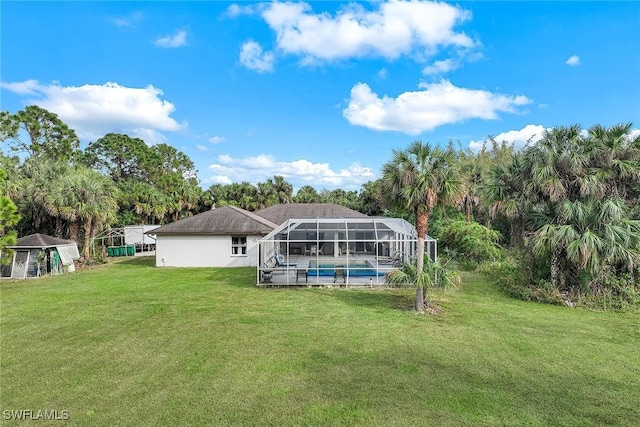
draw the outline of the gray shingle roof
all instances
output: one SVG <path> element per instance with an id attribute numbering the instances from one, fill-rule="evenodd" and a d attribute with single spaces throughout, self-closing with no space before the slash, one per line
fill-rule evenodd
<path id="1" fill-rule="evenodd" d="M 366 217 L 367 215 L 340 205 L 332 203 L 288 203 L 271 206 L 255 212 L 258 215 L 270 221 L 279 225 L 292 218 L 300 219 L 309 218 L 341 218 Z"/>
<path id="2" fill-rule="evenodd" d="M 25 236 L 18 239 L 15 245 L 9 246 L 11 248 L 45 248 L 54 247 L 60 245 L 76 244 L 76 242 L 46 235 L 38 233 Z"/>
<path id="3" fill-rule="evenodd" d="M 208 234 L 212 235 L 229 234 L 267 234 L 277 227 L 277 225 L 262 217 L 255 214 L 233 206 L 224 206 L 219 208 L 213 209 L 163 226 L 150 231 L 149 234 Z"/>

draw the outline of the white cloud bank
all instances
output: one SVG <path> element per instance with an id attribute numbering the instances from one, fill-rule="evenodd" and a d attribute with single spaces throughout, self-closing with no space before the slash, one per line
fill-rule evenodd
<path id="1" fill-rule="evenodd" d="M 177 30 L 175 34 L 162 37 L 158 38 L 154 43 L 157 47 L 166 48 L 175 48 L 182 47 L 187 45 L 187 34 L 186 30 L 182 29 L 183 30 Z"/>
<path id="2" fill-rule="evenodd" d="M 565 63 L 570 66 L 577 66 L 582 64 L 578 55 L 573 55 L 567 59 Z"/>
<path id="3" fill-rule="evenodd" d="M 528 124 L 523 128 L 519 130 L 512 130 L 498 134 L 493 138 L 496 142 L 500 143 L 504 141 L 511 145 L 513 145 L 516 150 L 520 149 L 525 146 L 528 142 L 535 143 L 541 139 L 545 130 L 550 130 L 550 128 L 546 128 L 541 125 Z M 487 147 L 490 148 L 490 142 L 489 138 L 484 140 L 470 142 L 469 146 L 473 151 L 477 151 L 482 148 L 483 144 L 487 143 Z"/>
<path id="4" fill-rule="evenodd" d="M 553 128 L 546 128 L 541 125 L 528 124 L 523 128 L 519 130 L 512 130 L 501 133 L 492 138 L 498 143 L 505 142 L 514 146 L 515 151 L 521 149 L 528 143 L 535 144 L 542 138 L 545 131 L 551 131 Z M 474 151 L 480 150 L 485 142 L 490 149 L 490 139 L 485 139 L 483 140 L 469 142 L 469 148 Z M 631 141 L 636 137 L 640 136 L 640 129 L 634 129 L 630 131 L 629 138 Z M 588 129 L 582 129 L 581 133 L 583 137 L 588 137 Z"/>
<path id="5" fill-rule="evenodd" d="M 302 64 L 314 64 L 361 57 L 380 57 L 391 60 L 407 55 L 422 62 L 436 53 L 440 48 L 449 47 L 464 51 L 475 47 L 479 44 L 464 33 L 456 31 L 455 27 L 471 18 L 471 13 L 459 7 L 439 2 L 416 0 L 394 0 L 373 4 L 374 10 L 368 11 L 361 5 L 353 2 L 341 8 L 333 15 L 326 13 L 314 13 L 310 5 L 303 2 L 275 2 L 256 6 L 252 12 L 258 13 L 275 33 L 277 52 L 300 57 Z M 226 14 L 232 17 L 251 13 L 246 6 L 230 5 Z"/>
<path id="6" fill-rule="evenodd" d="M 218 156 L 218 162 L 210 165 L 209 170 L 214 174 L 204 182 L 214 184 L 228 184 L 232 182 L 248 181 L 253 183 L 262 182 L 276 175 L 281 175 L 296 187 L 307 185 L 330 188 L 337 187 L 345 189 L 359 189 L 363 183 L 375 178 L 373 170 L 358 163 L 354 163 L 346 168 L 336 171 L 332 169 L 328 163 L 315 163 L 302 159 L 289 162 L 276 160 L 272 155 L 262 154 L 255 156 L 243 158 L 234 158 L 225 154 Z"/>
<path id="7" fill-rule="evenodd" d="M 425 131 L 432 130 L 441 125 L 456 123 L 469 119 L 496 119 L 499 112 L 517 113 L 517 108 L 531 103 L 531 99 L 521 95 L 512 96 L 492 93 L 488 91 L 460 88 L 445 80 L 435 83 L 421 83 L 417 91 L 403 93 L 394 98 L 385 95 L 381 97 L 373 92 L 366 83 L 357 83 L 352 89 L 348 105 L 343 111 L 343 116 L 352 124 L 379 131 L 397 131 L 415 135 Z"/>
<path id="8" fill-rule="evenodd" d="M 132 88 L 109 82 L 102 85 L 64 86 L 56 83 L 45 85 L 33 79 L 23 82 L 1 82 L 0 87 L 15 93 L 28 96 L 25 101 L 29 104 L 34 104 L 55 113 L 83 139 L 94 140 L 110 132 L 123 133 L 143 139 L 149 144 L 165 142 L 163 131 L 176 131 L 185 127 L 170 116 L 176 109 L 171 102 L 161 99 L 163 91 L 151 85 L 144 88 Z"/>
<path id="9" fill-rule="evenodd" d="M 262 46 L 258 43 L 254 41 L 247 41 L 242 45 L 240 53 L 240 61 L 245 67 L 256 71 L 260 73 L 264 73 L 273 71 L 273 65 L 275 61 L 275 55 L 272 51 L 264 52 Z"/>

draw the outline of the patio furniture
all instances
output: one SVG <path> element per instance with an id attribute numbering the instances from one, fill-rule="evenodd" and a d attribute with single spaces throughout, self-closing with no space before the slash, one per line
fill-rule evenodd
<path id="1" fill-rule="evenodd" d="M 286 263 L 279 254 L 275 254 L 274 256 L 275 264 L 276 267 L 297 267 L 297 263 Z"/>
<path id="2" fill-rule="evenodd" d="M 402 256 L 402 252 L 396 251 L 393 256 L 380 256 L 376 257 L 376 259 L 379 264 L 391 264 L 395 266 L 398 266 L 403 264 Z"/>
<path id="3" fill-rule="evenodd" d="M 307 271 L 307 269 L 305 268 L 297 268 L 296 271 L 296 283 L 299 283 L 300 278 L 303 277 L 304 277 L 306 283 L 308 282 Z"/>
<path id="4" fill-rule="evenodd" d="M 346 283 L 346 278 L 345 269 L 343 265 L 336 265 L 334 269 L 334 283 L 337 283 L 338 279 L 341 278 L 343 283 Z"/>

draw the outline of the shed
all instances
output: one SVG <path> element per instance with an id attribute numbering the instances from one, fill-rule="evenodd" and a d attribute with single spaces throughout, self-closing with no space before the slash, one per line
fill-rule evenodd
<path id="1" fill-rule="evenodd" d="M 62 239 L 38 233 L 36 233 L 19 238 L 15 244 L 6 247 L 14 250 L 14 254 L 9 275 L 12 279 L 22 279 L 30 277 L 38 277 L 45 274 L 61 274 L 67 271 L 75 271 L 74 260 L 79 259 L 79 252 L 76 242 Z"/>

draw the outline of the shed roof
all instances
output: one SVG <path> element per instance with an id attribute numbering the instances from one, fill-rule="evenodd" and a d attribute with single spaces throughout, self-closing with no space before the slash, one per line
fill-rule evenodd
<path id="1" fill-rule="evenodd" d="M 308 218 L 341 218 L 368 217 L 365 214 L 334 203 L 285 203 L 271 206 L 255 212 L 258 215 L 278 225 L 285 223 L 287 220 L 295 218 L 299 219 Z"/>
<path id="2" fill-rule="evenodd" d="M 75 245 L 76 242 L 55 237 L 39 233 L 29 235 L 25 236 L 18 239 L 15 245 L 7 246 L 10 248 L 46 248 L 64 245 Z"/>
<path id="3" fill-rule="evenodd" d="M 277 227 L 277 225 L 268 220 L 253 213 L 233 206 L 224 206 L 219 208 L 213 209 L 163 226 L 148 232 L 155 235 L 180 234 L 208 234 L 212 235 L 229 234 L 267 234 Z"/>

